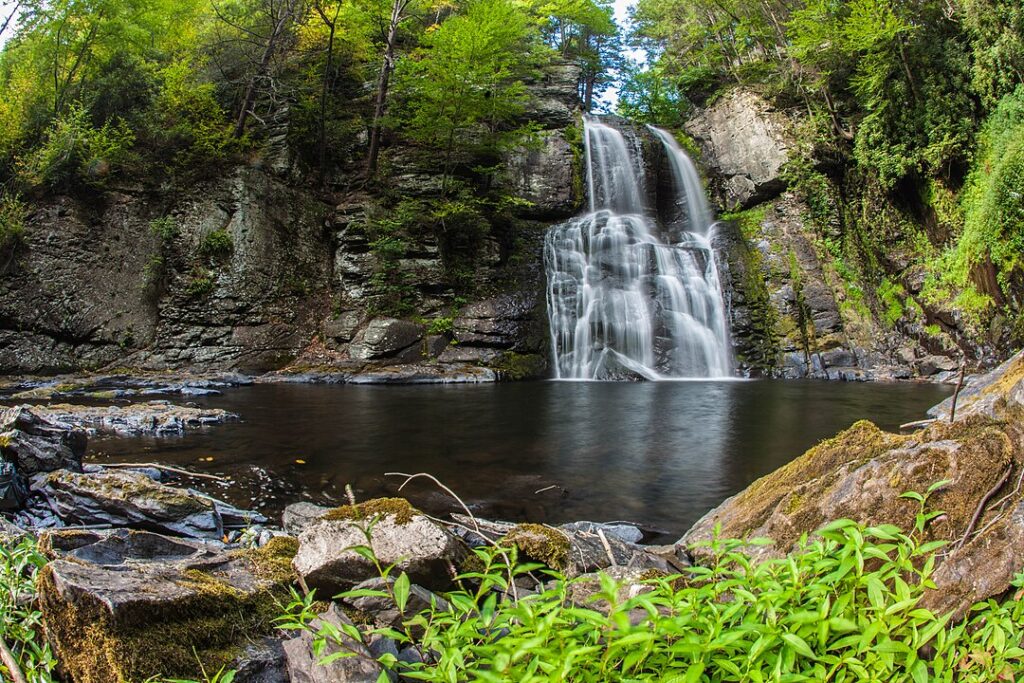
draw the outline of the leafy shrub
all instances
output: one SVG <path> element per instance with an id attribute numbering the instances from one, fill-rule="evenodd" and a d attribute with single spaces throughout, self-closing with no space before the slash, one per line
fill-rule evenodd
<path id="1" fill-rule="evenodd" d="M 24 203 L 16 196 L 5 193 L 0 193 L 0 250 L 4 250 L 18 243 L 23 239 L 24 229 L 24 222 L 27 209 Z"/>
<path id="2" fill-rule="evenodd" d="M 193 298 L 201 298 L 211 293 L 215 288 L 215 283 L 212 277 L 208 274 L 203 273 L 195 276 L 191 278 L 186 287 L 186 293 Z"/>
<path id="3" fill-rule="evenodd" d="M 1024 590 L 1003 604 L 990 600 L 974 606 L 966 621 L 951 627 L 949 615 L 939 616 L 918 606 L 935 564 L 934 553 L 944 542 L 920 543 L 921 530 L 938 514 L 921 512 L 915 531 L 908 534 L 891 525 L 865 527 L 847 519 L 828 524 L 789 557 L 755 563 L 743 552 L 744 542 L 716 540 L 706 545 L 715 559 L 709 566 L 693 567 L 682 575 L 650 578 L 644 582 L 647 592 L 631 593 L 603 574 L 592 605 L 576 605 L 570 596 L 581 581 L 544 569 L 551 579 L 537 593 L 512 599 L 514 579 L 541 569 L 540 565 L 514 564 L 513 549 L 477 549 L 477 568 L 459 577 L 461 589 L 445 595 L 446 601 L 406 620 L 402 629 L 369 629 L 425 652 L 425 662 L 408 664 L 387 653 L 377 659 L 386 668 L 411 679 L 430 681 L 735 681 L 889 681 L 898 682 L 1011 680 L 1023 660 Z M 391 600 L 403 612 L 410 592 L 408 576 L 401 574 L 382 591 L 356 590 L 338 597 L 376 596 Z M 315 596 L 295 599 L 281 623 L 285 628 L 310 629 Z M 328 626 L 315 633 L 319 653 L 327 642 L 343 647 L 342 632 Z M 345 635 L 359 640 L 364 636 L 352 625 L 341 627 Z M 372 558 L 368 545 L 354 550 Z M 344 650 L 329 657 L 360 655 Z M 392 568 L 377 566 L 387 576 Z"/>
<path id="4" fill-rule="evenodd" d="M 199 252 L 201 256 L 217 261 L 223 260 L 230 256 L 234 250 L 233 240 L 230 234 L 224 229 L 218 229 L 206 235 L 203 239 L 199 246 Z"/>
<path id="5" fill-rule="evenodd" d="M 131 158 L 131 148 L 134 142 L 134 134 L 122 120 L 109 121 L 99 128 L 93 126 L 85 109 L 75 104 L 54 121 L 46 133 L 43 143 L 23 161 L 21 171 L 22 179 L 32 185 L 65 186 L 80 183 L 100 185 Z"/>
<path id="6" fill-rule="evenodd" d="M 29 683 L 52 683 L 56 678 L 56 661 L 41 632 L 41 615 L 34 600 L 26 601 L 25 597 L 34 595 L 34 581 L 36 573 L 46 564 L 46 559 L 38 552 L 34 539 L 26 538 L 18 541 L 0 542 L 0 634 L 11 649 Z M 1 679 L 8 674 L 0 665 Z"/>
<path id="7" fill-rule="evenodd" d="M 180 233 L 180 229 L 175 219 L 171 216 L 165 216 L 160 218 L 155 219 L 150 222 L 150 228 L 152 233 L 160 238 L 164 243 L 168 243 L 177 238 Z"/>

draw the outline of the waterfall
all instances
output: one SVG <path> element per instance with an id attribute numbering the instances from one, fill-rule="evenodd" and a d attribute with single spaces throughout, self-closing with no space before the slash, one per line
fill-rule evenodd
<path id="1" fill-rule="evenodd" d="M 589 213 L 552 228 L 544 240 L 550 334 L 557 378 L 593 380 L 640 378 L 652 380 L 683 378 L 722 378 L 731 376 L 732 361 L 726 312 L 711 240 L 715 226 L 694 165 L 669 133 L 655 128 L 649 129 L 661 144 L 672 172 L 673 202 L 681 210 L 682 224 L 661 228 L 645 202 L 639 140 L 628 140 L 619 129 L 589 118 L 583 122 Z"/>

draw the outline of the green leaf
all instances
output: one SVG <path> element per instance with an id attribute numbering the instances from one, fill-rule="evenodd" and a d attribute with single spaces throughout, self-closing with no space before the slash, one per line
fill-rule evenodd
<path id="1" fill-rule="evenodd" d="M 394 598 L 399 611 L 404 614 L 410 592 L 410 581 L 408 575 L 403 571 L 394 582 L 392 589 L 394 593 Z"/>
<path id="2" fill-rule="evenodd" d="M 781 638 L 795 651 L 802 656 L 812 659 L 816 658 L 814 651 L 810 647 L 803 639 L 796 635 L 791 633 L 781 634 Z"/>

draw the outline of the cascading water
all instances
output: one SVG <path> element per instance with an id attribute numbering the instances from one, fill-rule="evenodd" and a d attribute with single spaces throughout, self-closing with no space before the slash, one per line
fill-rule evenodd
<path id="1" fill-rule="evenodd" d="M 714 226 L 695 167 L 668 132 L 651 128 L 667 155 L 673 176 L 674 204 L 682 211 L 682 223 L 660 231 L 644 200 L 638 144 L 632 153 L 624 135 L 612 126 L 586 118 L 584 123 L 589 213 L 551 229 L 545 240 L 548 308 L 556 376 L 561 379 L 605 380 L 641 377 L 652 380 L 683 378 L 723 378 L 731 376 L 732 360 L 725 307 L 710 239 Z"/>

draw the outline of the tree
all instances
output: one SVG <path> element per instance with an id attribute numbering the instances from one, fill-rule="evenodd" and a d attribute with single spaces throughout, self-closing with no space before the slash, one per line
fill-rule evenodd
<path id="1" fill-rule="evenodd" d="M 515 118 L 523 112 L 527 94 L 522 79 L 533 65 L 536 43 L 527 15 L 510 0 L 474 0 L 463 14 L 453 16 L 425 36 L 422 49 L 400 61 L 397 72 L 398 84 L 403 103 L 400 119 L 406 136 L 441 153 L 442 195 L 447 194 L 456 156 L 493 152 L 519 139 L 522 130 L 514 125 Z"/>

